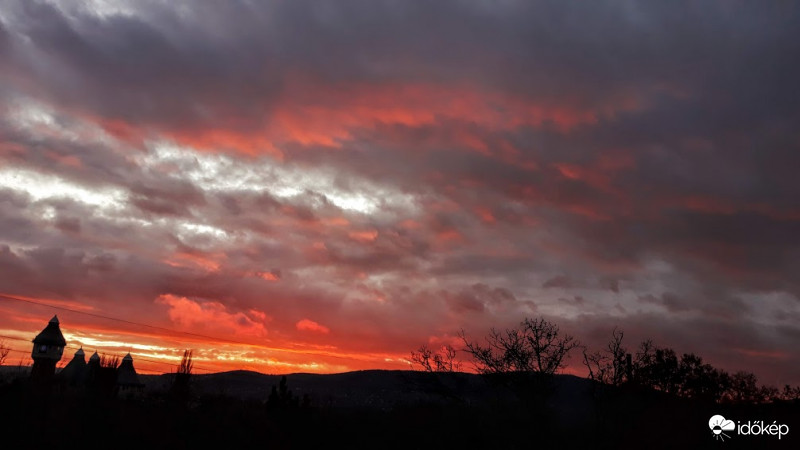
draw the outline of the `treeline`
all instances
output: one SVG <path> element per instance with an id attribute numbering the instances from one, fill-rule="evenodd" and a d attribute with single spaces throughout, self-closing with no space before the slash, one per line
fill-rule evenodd
<path id="1" fill-rule="evenodd" d="M 754 404 L 787 401 L 800 401 L 800 386 L 785 385 L 780 389 L 774 386 L 759 385 L 757 378 L 753 373 L 745 371 L 729 373 L 704 362 L 703 358 L 693 353 L 678 354 L 674 349 L 655 345 L 652 340 L 644 340 L 632 351 L 623 343 L 624 331 L 615 328 L 607 345 L 600 350 L 592 351 L 572 336 L 562 333 L 557 325 L 542 318 L 526 318 L 515 328 L 502 330 L 492 329 L 481 341 L 470 339 L 462 329 L 459 336 L 465 346 L 460 350 L 469 356 L 477 372 L 494 376 L 514 376 L 515 380 L 524 379 L 521 375 L 539 375 L 535 379 L 555 374 L 564 367 L 564 361 L 573 350 L 582 349 L 583 363 L 588 369 L 590 379 L 604 385 L 650 389 L 682 397 L 724 403 Z M 457 359 L 458 350 L 448 344 L 437 350 L 424 345 L 411 353 L 412 365 L 429 372 L 451 372 L 459 370 L 463 364 Z"/>
<path id="2" fill-rule="evenodd" d="M 672 348 L 657 346 L 650 340 L 643 341 L 632 352 L 623 343 L 624 332 L 614 328 L 610 341 L 602 350 L 590 352 L 584 347 L 583 354 L 583 364 L 589 369 L 589 378 L 604 384 L 619 386 L 639 386 L 687 398 L 703 399 L 723 403 L 768 403 L 778 401 L 791 401 L 800 400 L 800 386 L 785 385 L 781 390 L 774 386 L 760 385 L 755 374 L 745 371 L 730 373 L 704 362 L 702 357 L 692 353 L 679 354 Z"/>

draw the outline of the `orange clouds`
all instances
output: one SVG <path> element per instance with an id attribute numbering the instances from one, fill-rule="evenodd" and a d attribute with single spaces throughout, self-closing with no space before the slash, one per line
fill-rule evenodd
<path id="1" fill-rule="evenodd" d="M 475 213 L 484 223 L 489 224 L 493 224 L 497 221 L 490 208 L 482 207 L 478 207 L 474 209 Z"/>
<path id="2" fill-rule="evenodd" d="M 183 297 L 168 294 L 157 297 L 156 303 L 166 305 L 170 308 L 167 313 L 170 320 L 178 325 L 195 329 L 203 329 L 223 333 L 232 333 L 238 336 L 261 337 L 266 336 L 267 330 L 264 325 L 265 315 L 261 312 L 247 314 L 242 312 L 231 313 L 223 303 L 210 301 L 206 302 L 199 302 Z"/>
<path id="3" fill-rule="evenodd" d="M 225 254 L 216 254 L 212 257 L 190 252 L 175 252 L 172 256 L 164 261 L 167 264 L 174 267 L 198 268 L 212 272 L 218 271 L 220 267 L 220 262 L 217 260 L 225 260 Z"/>
<path id="4" fill-rule="evenodd" d="M 366 230 L 364 231 L 353 231 L 347 234 L 349 237 L 354 240 L 359 242 L 366 243 L 374 241 L 378 236 L 378 232 L 375 230 Z"/>
<path id="5" fill-rule="evenodd" d="M 121 356 L 131 351 L 137 370 L 141 373 L 173 373 L 184 348 L 195 349 L 195 369 L 200 373 L 245 369 L 271 373 L 311 372 L 326 373 L 377 368 L 398 369 L 407 368 L 407 364 L 400 362 L 405 353 L 355 351 L 340 347 L 341 342 L 310 343 L 294 341 L 277 331 L 273 340 L 253 339 L 251 335 L 231 331 L 231 327 L 240 326 L 241 322 L 260 322 L 254 327 L 257 331 L 274 320 L 264 312 L 252 309 L 239 313 L 225 310 L 213 302 L 201 302 L 173 295 L 165 295 L 158 298 L 155 305 L 169 305 L 169 319 L 185 331 L 169 332 L 168 328 L 160 329 L 138 326 L 134 323 L 110 322 L 106 319 L 63 311 L 59 312 L 62 331 L 69 344 L 60 365 L 65 364 L 80 346 L 90 353 L 96 350 L 102 354 Z M 11 336 L 6 342 L 14 351 L 14 364 L 22 357 L 22 364 L 30 364 L 30 341 L 47 323 L 53 312 L 40 306 L 20 304 L 22 309 L 16 311 L 14 303 L 0 302 L 0 334 Z M 313 335 L 329 335 L 330 328 L 309 319 L 304 319 L 294 324 L 287 323 L 286 333 L 290 328 Z M 221 339 L 207 338 L 195 333 L 204 333 Z M 227 340 L 238 338 L 244 342 L 240 344 Z"/>
<path id="6" fill-rule="evenodd" d="M 628 154 L 619 151 L 600 154 L 591 164 L 582 165 L 567 163 L 554 163 L 553 166 L 565 179 L 580 181 L 597 190 L 613 194 L 620 194 L 619 190 L 614 186 L 613 179 L 620 172 L 630 170 L 635 167 L 635 163 L 632 157 Z"/>
<path id="7" fill-rule="evenodd" d="M 54 299 L 39 297 L 26 296 L 18 294 L 12 295 L 7 295 L 3 293 L 0 293 L 0 299 L 4 300 L 21 302 L 30 304 L 42 304 L 51 306 L 55 308 L 65 308 L 83 311 L 92 311 L 96 309 L 93 306 L 77 301 L 58 299 Z"/>
<path id="8" fill-rule="evenodd" d="M 525 126 L 550 126 L 561 132 L 567 132 L 578 126 L 597 123 L 598 117 L 620 110 L 630 110 L 638 105 L 628 100 L 598 109 L 568 104 L 560 104 L 529 100 L 518 96 L 465 84 L 447 85 L 424 83 L 323 84 L 307 77 L 297 76 L 285 86 L 281 94 L 264 106 L 263 117 L 238 117 L 236 111 L 228 111 L 227 118 L 213 126 L 206 124 L 159 130 L 163 134 L 184 145 L 207 150 L 230 150 L 249 155 L 270 155 L 279 161 L 284 158 L 284 146 L 290 144 L 339 148 L 362 130 L 372 130 L 381 125 L 396 125 L 410 127 L 423 127 L 445 122 L 457 122 L 474 125 L 489 131 L 511 130 Z M 503 160 L 519 153 L 506 142 L 495 145 L 484 140 L 478 133 L 464 129 L 452 133 L 448 138 L 451 143 L 486 155 L 497 153 Z M 128 140 L 144 134 L 147 128 L 162 128 L 162 124 L 151 124 L 137 133 L 133 124 L 125 124 L 115 120 L 99 119 L 98 123 L 114 136 Z"/>
<path id="9" fill-rule="evenodd" d="M 269 272 L 258 272 L 257 275 L 258 277 L 267 281 L 274 282 L 281 280 L 279 274 L 272 271 Z"/>
<path id="10" fill-rule="evenodd" d="M 296 323 L 296 329 L 302 331 L 308 331 L 326 334 L 330 333 L 330 329 L 314 321 L 307 319 L 302 319 Z"/>
<path id="11" fill-rule="evenodd" d="M 275 146 L 272 134 L 257 131 L 241 132 L 220 128 L 204 128 L 202 129 L 176 130 L 165 130 L 166 134 L 171 136 L 183 145 L 191 146 L 198 149 L 213 150 L 233 150 L 248 155 L 269 155 L 278 160 L 282 160 L 284 156 L 283 152 Z"/>
<path id="12" fill-rule="evenodd" d="M 550 123 L 560 130 L 566 131 L 578 125 L 596 123 L 598 112 L 569 106 L 540 104 L 502 93 L 483 90 L 468 85 L 400 84 L 373 84 L 369 85 L 349 84 L 322 87 L 307 80 L 297 80 L 289 85 L 277 108 L 276 121 L 266 131 L 278 141 L 292 141 L 307 145 L 312 144 L 335 147 L 353 136 L 353 131 L 362 128 L 373 128 L 379 124 L 418 127 L 448 120 L 465 121 L 491 130 L 507 130 L 526 125 L 537 126 Z M 456 137 L 456 141 L 483 154 L 490 151 L 485 142 L 472 133 L 463 132 Z"/>

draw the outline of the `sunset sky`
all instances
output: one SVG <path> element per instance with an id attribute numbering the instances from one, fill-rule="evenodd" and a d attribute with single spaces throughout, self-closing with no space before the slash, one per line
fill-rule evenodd
<path id="1" fill-rule="evenodd" d="M 200 370 L 250 369 L 270 373 L 409 368 L 409 352 L 422 345 L 458 344 L 458 330 L 479 338 L 491 328 L 516 326 L 525 317 L 544 316 L 593 349 L 604 345 L 616 325 L 632 347 L 646 337 L 681 352 L 696 352 L 718 368 L 753 371 L 766 384 L 800 383 L 800 6 L 793 2 L 592 2 L 347 0 L 341 1 L 1 1 L 0 18 L 0 333 L 14 350 L 8 361 L 15 364 L 30 351 L 30 340 L 57 313 L 70 347 L 132 355 L 142 372 L 169 372 L 185 347 L 193 349 Z M 576 352 L 567 371 L 584 374 Z"/>

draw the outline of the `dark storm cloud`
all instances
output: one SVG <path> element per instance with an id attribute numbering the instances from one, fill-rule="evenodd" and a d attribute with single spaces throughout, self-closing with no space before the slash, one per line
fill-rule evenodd
<path id="1" fill-rule="evenodd" d="M 467 81 L 552 102 L 603 105 L 621 95 L 646 98 L 663 91 L 704 98 L 707 102 L 688 116 L 684 112 L 657 122 L 662 133 L 673 131 L 676 125 L 694 123 L 695 128 L 729 129 L 733 125 L 755 126 L 769 119 L 797 113 L 796 92 L 784 90 L 798 74 L 797 63 L 787 58 L 797 47 L 791 20 L 798 12 L 790 5 L 754 5 L 733 7 L 722 2 L 704 5 L 682 4 L 638 5 L 615 3 L 569 6 L 558 3 L 513 2 L 493 7 L 465 2 L 350 2 L 335 7 L 321 2 L 231 2 L 179 6 L 154 2 L 141 3 L 135 15 L 100 16 L 73 7 L 68 15 L 56 6 L 31 1 L 9 6 L 4 34 L 11 57 L 30 75 L 40 77 L 39 85 L 60 99 L 100 115 L 153 124 L 189 125 L 192 120 L 204 125 L 227 114 L 253 119 L 269 111 L 270 100 L 292 74 L 309 74 L 327 81 Z"/>

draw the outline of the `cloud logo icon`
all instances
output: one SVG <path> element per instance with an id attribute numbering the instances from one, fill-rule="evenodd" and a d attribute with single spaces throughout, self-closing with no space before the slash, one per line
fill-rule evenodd
<path id="1" fill-rule="evenodd" d="M 733 421 L 725 419 L 722 415 L 713 415 L 709 420 L 709 426 L 715 438 L 724 441 L 724 437 L 731 437 L 723 431 L 730 431 L 735 429 L 735 425 Z"/>

